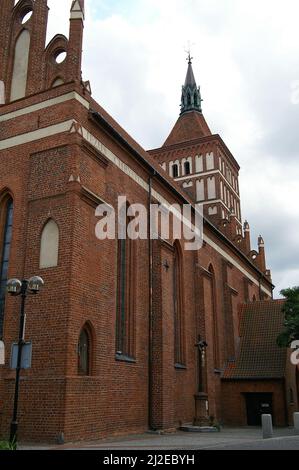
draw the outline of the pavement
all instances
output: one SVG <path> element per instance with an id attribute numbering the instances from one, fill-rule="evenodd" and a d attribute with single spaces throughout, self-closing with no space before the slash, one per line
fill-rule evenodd
<path id="1" fill-rule="evenodd" d="M 262 437 L 262 429 L 259 427 L 245 427 L 243 428 L 223 428 L 219 433 L 188 433 L 179 431 L 172 434 L 154 434 L 149 432 L 144 434 L 105 439 L 94 442 L 75 443 L 62 445 L 28 445 L 24 444 L 19 446 L 19 450 L 109 450 L 113 451 L 124 450 L 206 450 L 299 450 L 299 435 L 295 435 L 294 428 L 278 428 L 274 429 L 274 438 L 264 440 Z"/>

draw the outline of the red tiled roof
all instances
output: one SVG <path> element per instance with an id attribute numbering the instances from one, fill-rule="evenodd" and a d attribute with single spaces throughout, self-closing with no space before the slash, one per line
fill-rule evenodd
<path id="1" fill-rule="evenodd" d="M 191 111 L 185 113 L 180 116 L 163 146 L 167 146 L 200 138 L 212 135 L 207 123 L 203 115 L 196 111 Z"/>
<path id="2" fill-rule="evenodd" d="M 276 341 L 277 338 L 283 329 L 284 319 L 284 315 L 282 309 L 284 302 L 283 300 L 254 302 L 243 305 L 241 313 L 240 326 L 240 334 L 241 338 L 239 351 L 235 363 L 229 363 L 223 374 L 223 379 L 240 379 L 283 378 L 285 374 L 287 355 L 287 349 L 278 347 Z"/>

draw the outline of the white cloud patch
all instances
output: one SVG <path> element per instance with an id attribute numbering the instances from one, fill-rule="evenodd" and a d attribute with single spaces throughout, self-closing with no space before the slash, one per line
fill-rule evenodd
<path id="1" fill-rule="evenodd" d="M 299 168 L 298 131 L 299 97 L 294 99 L 299 89 L 299 36 L 298 30 L 299 0 L 254 0 L 162 0 L 85 0 L 86 6 L 83 77 L 91 81 L 94 96 L 132 136 L 146 148 L 158 147 L 164 142 L 179 114 L 180 94 L 186 71 L 184 47 L 189 39 L 193 43 L 194 71 L 204 99 L 203 110 L 212 131 L 220 133 L 242 167 L 241 188 L 243 215 L 251 223 L 253 244 L 260 232 L 265 237 L 268 263 L 273 270 L 273 280 L 279 289 L 298 284 L 299 264 L 299 196 L 298 192 Z M 70 0 L 50 0 L 49 38 L 59 32 L 68 34 Z"/>

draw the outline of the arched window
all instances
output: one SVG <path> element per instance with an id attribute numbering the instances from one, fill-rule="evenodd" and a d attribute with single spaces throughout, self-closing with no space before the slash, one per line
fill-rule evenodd
<path id="1" fill-rule="evenodd" d="M 118 240 L 117 267 L 117 304 L 116 327 L 116 353 L 118 358 L 135 359 L 135 271 L 135 247 L 136 241 L 130 239 L 127 235 L 127 229 L 131 219 L 126 213 L 125 218 L 126 222 L 123 236 L 127 238 Z M 126 210 L 127 212 L 129 204 L 127 205 Z"/>
<path id="2" fill-rule="evenodd" d="M 50 219 L 46 224 L 43 229 L 41 237 L 40 256 L 40 268 L 42 269 L 46 268 L 55 267 L 58 265 L 59 243 L 59 230 L 58 226 L 54 220 Z"/>
<path id="3" fill-rule="evenodd" d="M 179 366 L 181 365 L 185 365 L 184 338 L 183 313 L 183 290 L 182 263 L 182 259 L 180 247 L 178 242 L 175 242 L 174 246 L 173 269 L 173 294 L 174 316 L 174 340 L 175 360 L 175 364 Z"/>
<path id="4" fill-rule="evenodd" d="M 14 60 L 12 80 L 11 89 L 11 101 L 13 101 L 24 97 L 26 93 L 27 80 L 28 66 L 30 46 L 30 34 L 28 30 L 24 29 L 19 36 L 16 42 L 14 56 Z"/>
<path id="5" fill-rule="evenodd" d="M 194 95 L 194 104 L 197 108 L 198 104 L 198 99 L 197 92 L 195 92 Z"/>
<path id="6" fill-rule="evenodd" d="M 188 106 L 191 106 L 191 96 L 190 92 L 188 92 L 187 97 L 187 102 Z"/>
<path id="7" fill-rule="evenodd" d="M 184 164 L 184 169 L 185 175 L 190 175 L 191 173 L 191 168 L 189 160 L 188 162 L 187 160 Z"/>
<path id="8" fill-rule="evenodd" d="M 215 369 L 219 369 L 219 348 L 218 325 L 217 311 L 216 298 L 216 290 L 215 275 L 214 270 L 212 265 L 210 265 L 208 270 L 210 274 L 211 284 L 211 307 L 212 311 L 213 331 L 213 347 L 214 361 L 214 365 Z"/>
<path id="9" fill-rule="evenodd" d="M 174 165 L 173 166 L 173 170 L 172 168 L 173 173 L 173 177 L 176 178 L 179 176 L 178 171 L 178 165 L 176 164 Z"/>
<path id="10" fill-rule="evenodd" d="M 85 376 L 90 375 L 91 371 L 91 337 L 89 329 L 86 324 L 81 331 L 79 338 L 78 349 L 78 375 Z"/>
<path id="11" fill-rule="evenodd" d="M 5 303 L 6 285 L 8 276 L 8 272 L 9 260 L 12 236 L 13 208 L 13 199 L 9 196 L 5 196 L 0 199 L 0 267 L 0 339 L 3 335 L 3 329 L 4 313 Z"/>

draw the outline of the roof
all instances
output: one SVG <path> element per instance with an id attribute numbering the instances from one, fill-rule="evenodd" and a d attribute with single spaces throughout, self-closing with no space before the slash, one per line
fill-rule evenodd
<path id="1" fill-rule="evenodd" d="M 189 86 L 192 87 L 196 87 L 196 81 L 195 79 L 191 60 L 189 60 L 187 73 L 185 81 L 185 87 Z"/>
<path id="2" fill-rule="evenodd" d="M 202 113 L 195 111 L 189 111 L 182 114 L 178 119 L 170 134 L 162 147 L 184 142 L 188 142 L 192 140 L 207 136 L 211 136 L 212 135 L 208 125 Z"/>
<path id="3" fill-rule="evenodd" d="M 276 341 L 283 328 L 284 320 L 284 315 L 282 309 L 284 302 L 283 300 L 266 301 L 247 303 L 242 306 L 240 321 L 240 334 L 241 338 L 239 351 L 235 362 L 230 362 L 223 374 L 223 379 L 274 379 L 283 378 L 285 374 L 287 355 L 287 349 L 278 347 Z"/>

